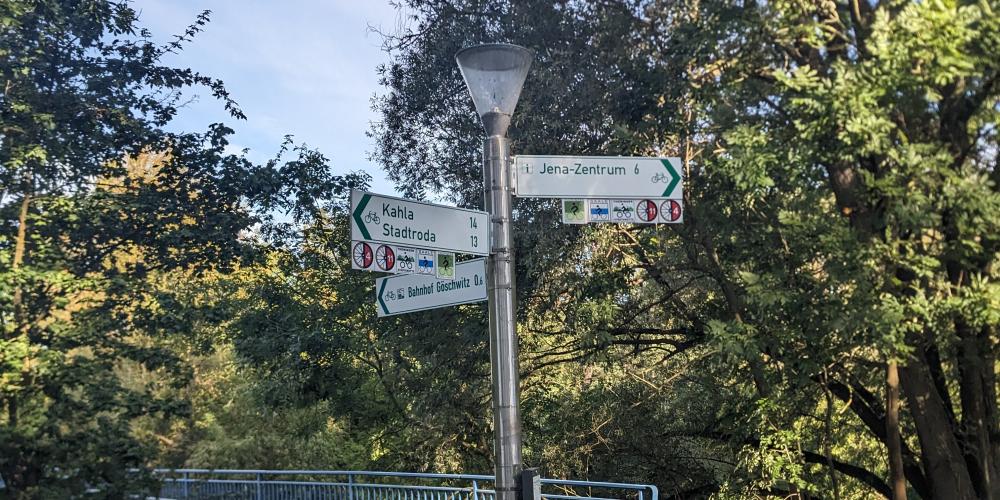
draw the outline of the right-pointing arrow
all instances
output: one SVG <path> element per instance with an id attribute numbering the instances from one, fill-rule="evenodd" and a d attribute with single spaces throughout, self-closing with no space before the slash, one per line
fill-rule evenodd
<path id="1" fill-rule="evenodd" d="M 671 177 L 671 181 L 667 186 L 662 195 L 664 197 L 668 197 L 674 190 L 681 179 L 680 175 L 675 169 L 671 163 L 666 159 L 661 159 L 661 162 L 669 173 Z"/>

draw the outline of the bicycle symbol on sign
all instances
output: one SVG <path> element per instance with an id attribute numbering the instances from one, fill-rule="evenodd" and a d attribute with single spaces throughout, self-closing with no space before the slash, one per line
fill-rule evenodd
<path id="1" fill-rule="evenodd" d="M 408 255 L 403 255 L 398 258 L 396 262 L 396 266 L 397 270 L 406 271 L 414 271 L 414 266 L 415 260 L 412 256 Z"/>
<path id="2" fill-rule="evenodd" d="M 364 220 L 367 223 L 372 223 L 377 224 L 381 221 L 379 217 L 374 211 L 370 211 L 365 215 Z"/>
<path id="3" fill-rule="evenodd" d="M 375 261 L 381 271 L 390 271 L 395 267 L 396 259 L 394 250 L 390 247 L 386 245 L 380 245 L 375 252 Z"/>
<path id="4" fill-rule="evenodd" d="M 615 215 L 616 219 L 623 220 L 632 218 L 633 208 L 629 206 L 619 205 L 614 208 Z"/>
<path id="5" fill-rule="evenodd" d="M 670 183 L 671 177 L 666 175 L 662 173 L 658 173 L 653 175 L 651 179 L 651 183 Z"/>

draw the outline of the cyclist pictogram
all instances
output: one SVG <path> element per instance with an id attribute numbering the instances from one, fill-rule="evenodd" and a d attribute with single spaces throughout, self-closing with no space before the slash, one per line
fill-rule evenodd
<path id="1" fill-rule="evenodd" d="M 420 274 L 429 274 L 431 275 L 435 274 L 434 255 L 432 251 L 417 249 L 417 264 L 416 271 Z"/>
<path id="2" fill-rule="evenodd" d="M 660 218 L 668 222 L 675 222 L 679 220 L 682 214 L 682 208 L 680 203 L 675 200 L 665 200 L 660 207 Z"/>
<path id="3" fill-rule="evenodd" d="M 655 221 L 657 216 L 658 210 L 656 203 L 651 200 L 640 200 L 637 205 L 637 215 L 640 220 L 644 222 L 648 222 Z"/>
<path id="4" fill-rule="evenodd" d="M 443 279 L 453 279 L 455 275 L 455 255 L 451 253 L 437 253 L 437 266 L 436 277 Z"/>
<path id="5" fill-rule="evenodd" d="M 352 253 L 353 259 L 356 266 L 362 269 L 367 269 L 373 264 L 374 256 L 371 246 L 363 242 L 359 242 L 354 245 Z"/>
<path id="6" fill-rule="evenodd" d="M 593 222 L 605 222 L 610 221 L 610 208 L 608 200 L 588 200 L 588 219 Z"/>
<path id="7" fill-rule="evenodd" d="M 364 220 L 367 223 L 372 223 L 376 224 L 380 223 L 380 217 L 374 211 L 370 211 L 365 215 Z"/>
<path id="8" fill-rule="evenodd" d="M 396 267 L 398 271 L 406 272 L 410 272 L 414 271 L 415 267 L 415 263 L 416 259 L 412 255 L 408 254 L 402 254 L 397 260 Z"/>
<path id="9" fill-rule="evenodd" d="M 391 271 L 395 266 L 395 253 L 391 247 L 387 245 L 380 245 L 375 252 L 375 261 L 381 271 Z"/>
<path id="10" fill-rule="evenodd" d="M 613 209 L 614 215 L 614 219 L 617 221 L 628 221 L 632 220 L 634 209 L 630 203 L 626 203 L 616 202 Z"/>
<path id="11" fill-rule="evenodd" d="M 584 200 L 563 200 L 563 222 L 571 224 L 585 224 L 587 221 L 587 214 L 583 204 L 585 204 Z"/>

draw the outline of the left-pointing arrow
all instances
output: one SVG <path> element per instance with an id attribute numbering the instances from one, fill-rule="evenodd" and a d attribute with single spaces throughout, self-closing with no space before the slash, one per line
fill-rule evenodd
<path id="1" fill-rule="evenodd" d="M 390 314 L 386 304 L 383 297 L 386 286 L 389 280 L 387 279 L 382 279 L 381 285 L 378 292 L 378 297 L 377 297 L 379 305 L 382 309 L 384 314 Z"/>
<path id="2" fill-rule="evenodd" d="M 371 239 L 371 236 L 362 218 L 363 212 L 371 197 L 371 194 L 364 194 L 355 210 L 354 209 L 353 216 L 354 220 L 359 230 L 365 239 Z"/>

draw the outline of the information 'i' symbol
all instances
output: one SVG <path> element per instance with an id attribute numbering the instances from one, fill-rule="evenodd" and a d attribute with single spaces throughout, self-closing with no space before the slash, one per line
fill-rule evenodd
<path id="1" fill-rule="evenodd" d="M 662 218 L 669 222 L 676 222 L 681 216 L 682 212 L 681 205 L 675 200 L 666 200 L 661 205 L 660 209 Z"/>
<path id="2" fill-rule="evenodd" d="M 395 254 L 392 248 L 386 245 L 380 245 L 376 251 L 375 256 L 376 263 L 381 270 L 386 271 L 392 270 L 395 265 Z"/>
<path id="3" fill-rule="evenodd" d="M 637 215 L 641 221 L 646 222 L 654 221 L 656 219 L 658 211 L 656 203 L 650 200 L 641 200 L 637 205 Z"/>
<path id="4" fill-rule="evenodd" d="M 354 245 L 352 254 L 355 264 L 362 269 L 366 269 L 372 265 L 374 259 L 374 255 L 371 246 L 363 242 L 359 242 Z"/>

